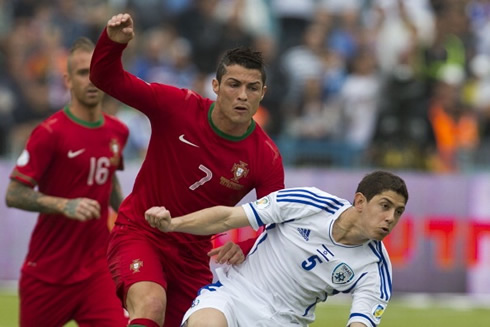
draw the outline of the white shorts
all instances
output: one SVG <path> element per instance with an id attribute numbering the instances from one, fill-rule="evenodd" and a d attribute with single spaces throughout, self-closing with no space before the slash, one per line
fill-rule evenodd
<path id="1" fill-rule="evenodd" d="M 282 326 L 289 327 L 308 326 L 298 322 L 290 315 L 278 312 L 273 308 L 273 304 L 272 296 L 267 295 L 252 287 L 241 281 L 227 279 L 223 281 L 224 285 L 218 282 L 203 287 L 191 306 L 185 314 L 183 319 L 183 323 L 195 312 L 201 309 L 208 308 L 212 308 L 218 310 L 223 313 L 227 321 L 228 327 L 247 327 L 251 326 L 258 327 L 273 327 Z"/>

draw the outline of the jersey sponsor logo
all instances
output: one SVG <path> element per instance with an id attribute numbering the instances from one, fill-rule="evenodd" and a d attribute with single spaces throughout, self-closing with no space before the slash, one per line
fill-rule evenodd
<path id="1" fill-rule="evenodd" d="M 372 314 L 374 318 L 378 321 L 380 320 L 385 310 L 385 307 L 383 305 L 379 304 L 373 308 Z"/>
<path id="2" fill-rule="evenodd" d="M 297 228 L 298 231 L 303 238 L 307 241 L 309 241 L 309 238 L 311 231 L 310 229 L 301 228 Z"/>
<path id="3" fill-rule="evenodd" d="M 342 264 L 337 265 L 333 271 L 332 274 L 332 282 L 336 284 L 345 284 L 352 280 L 354 276 L 354 272 L 352 268 L 350 267 L 345 263 L 340 263 Z"/>
<path id="4" fill-rule="evenodd" d="M 183 134 L 179 136 L 179 140 L 184 143 L 190 145 L 194 147 L 199 147 L 199 146 L 191 142 L 186 139 L 185 138 L 185 134 Z"/>
<path id="5" fill-rule="evenodd" d="M 142 261 L 139 259 L 135 259 L 130 265 L 130 270 L 134 273 L 140 272 L 140 270 L 143 266 L 143 261 Z"/>
<path id="6" fill-rule="evenodd" d="M 80 149 L 76 151 L 69 150 L 67 156 L 71 159 L 76 157 L 83 153 L 85 150 L 85 148 L 81 148 L 83 149 Z"/>
<path id="7" fill-rule="evenodd" d="M 121 148 L 122 148 L 118 140 L 114 138 L 112 139 L 111 140 L 109 145 L 111 153 L 113 154 L 111 158 L 109 159 L 111 164 L 112 165 L 118 167 L 121 159 Z"/>
<path id="8" fill-rule="evenodd" d="M 226 178 L 222 175 L 220 179 L 220 184 L 226 187 L 230 188 L 234 190 L 240 190 L 244 188 L 244 186 L 239 184 L 239 180 L 243 177 L 247 176 L 249 172 L 249 169 L 247 168 L 248 164 L 242 161 L 238 162 L 240 163 L 235 163 L 232 168 L 231 170 L 234 176 L 230 179 Z"/>
<path id="9" fill-rule="evenodd" d="M 28 151 L 25 149 L 24 149 L 18 158 L 16 164 L 20 167 L 25 166 L 29 161 L 30 156 Z"/>

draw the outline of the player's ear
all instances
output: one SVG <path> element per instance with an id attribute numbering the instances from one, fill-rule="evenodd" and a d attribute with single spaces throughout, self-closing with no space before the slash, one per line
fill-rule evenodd
<path id="1" fill-rule="evenodd" d="M 367 201 L 366 197 L 360 192 L 358 192 L 355 194 L 354 201 L 354 207 L 359 210 L 362 210 L 363 207 Z"/>
<path id="2" fill-rule="evenodd" d="M 262 94 L 261 99 L 262 101 L 267 91 L 267 87 L 265 84 L 262 90 Z"/>
<path id="3" fill-rule="evenodd" d="M 212 81 L 212 87 L 215 94 L 217 95 L 219 90 L 219 82 L 215 77 Z"/>

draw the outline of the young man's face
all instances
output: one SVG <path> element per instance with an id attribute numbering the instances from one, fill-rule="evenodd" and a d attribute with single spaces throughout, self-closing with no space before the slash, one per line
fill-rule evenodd
<path id="1" fill-rule="evenodd" d="M 386 191 L 375 196 L 368 202 L 364 203 L 362 225 L 366 238 L 377 240 L 383 240 L 392 230 L 398 222 L 405 209 L 405 198 L 401 195 L 393 191 Z"/>
<path id="2" fill-rule="evenodd" d="M 250 123 L 251 118 L 257 111 L 260 103 L 266 91 L 266 87 L 262 82 L 262 77 L 260 71 L 255 69 L 248 69 L 238 65 L 232 65 L 227 67 L 227 72 L 224 74 L 220 84 L 215 78 L 213 81 L 213 89 L 217 96 L 215 109 L 219 115 L 217 115 L 218 121 L 212 121 L 226 133 L 226 129 L 235 128 L 246 129 Z"/>
<path id="3" fill-rule="evenodd" d="M 88 107 L 94 107 L 100 103 L 103 96 L 103 92 L 96 88 L 89 80 L 89 71 L 92 54 L 93 53 L 82 50 L 77 50 L 72 55 L 70 59 L 70 70 L 65 77 L 67 86 L 71 93 L 74 101 L 76 101 Z"/>

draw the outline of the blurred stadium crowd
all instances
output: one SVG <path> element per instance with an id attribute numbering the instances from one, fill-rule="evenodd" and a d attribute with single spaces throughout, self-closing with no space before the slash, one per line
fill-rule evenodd
<path id="1" fill-rule="evenodd" d="M 280 146 L 286 166 L 315 165 L 330 167 L 378 167 L 439 172 L 471 171 L 488 168 L 490 163 L 490 0 L 85 0 L 0 0 L 0 157 L 13 158 L 19 154 L 29 133 L 38 122 L 62 107 L 70 99 L 62 82 L 67 51 L 73 40 L 82 35 L 96 41 L 109 18 L 119 12 L 131 12 L 137 29 L 136 36 L 124 54 L 125 68 L 146 81 L 167 83 L 190 89 L 213 99 L 211 83 L 218 59 L 224 50 L 239 45 L 249 46 L 262 51 L 266 62 L 268 91 L 256 118 Z M 146 117 L 108 97 L 104 108 L 127 123 L 131 132 L 126 158 L 140 160 L 145 151 L 150 129 Z"/>

